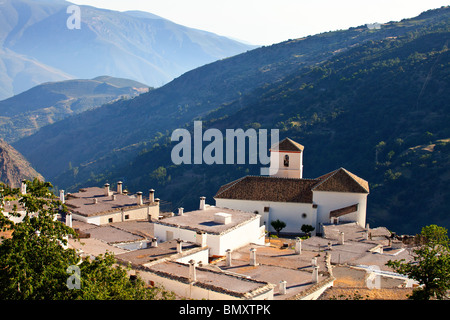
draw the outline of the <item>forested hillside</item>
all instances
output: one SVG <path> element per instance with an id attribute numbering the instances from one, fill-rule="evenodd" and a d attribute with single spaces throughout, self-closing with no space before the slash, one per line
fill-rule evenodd
<path id="1" fill-rule="evenodd" d="M 313 178 L 342 167 L 369 181 L 371 188 L 368 206 L 368 221 L 372 226 L 383 225 L 399 233 L 418 233 L 421 226 L 435 223 L 450 228 L 448 179 L 449 175 L 450 54 L 448 47 L 450 38 L 449 7 L 427 12 L 416 18 L 383 25 L 379 31 L 361 27 L 287 42 L 267 48 L 262 48 L 191 71 L 164 87 L 129 101 L 116 104 L 60 124 L 71 129 L 61 135 L 61 128 L 53 127 L 41 132 L 61 140 L 76 134 L 83 142 L 66 147 L 70 152 L 84 153 L 86 147 L 101 148 L 91 159 L 77 157 L 75 166 L 67 169 L 67 161 L 54 146 L 35 146 L 36 139 L 43 139 L 46 135 L 35 135 L 16 144 L 24 150 L 37 168 L 52 168 L 53 184 L 66 189 L 122 180 L 130 190 L 156 189 L 160 199 L 171 202 L 170 211 L 181 205 L 187 210 L 196 207 L 200 196 L 207 196 L 209 204 L 220 186 L 247 174 L 259 174 L 260 165 L 186 165 L 174 166 L 169 156 L 175 143 L 170 143 L 170 134 L 177 126 L 191 128 L 193 119 L 203 120 L 204 128 L 233 129 L 280 129 L 280 138 L 288 137 L 304 145 L 304 177 Z M 48 163 L 36 156 L 43 152 L 52 155 Z"/>

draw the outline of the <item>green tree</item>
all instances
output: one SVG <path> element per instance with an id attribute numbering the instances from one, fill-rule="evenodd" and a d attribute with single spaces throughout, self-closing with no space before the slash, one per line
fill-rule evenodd
<path id="1" fill-rule="evenodd" d="M 271 221 L 271 225 L 275 230 L 277 232 L 277 236 L 279 236 L 280 231 L 286 227 L 286 223 L 278 219 L 277 220 Z"/>
<path id="2" fill-rule="evenodd" d="M 310 236 L 312 231 L 316 230 L 315 229 L 313 226 L 305 224 L 303 224 L 301 228 L 301 231 L 305 233 L 309 238 Z"/>
<path id="3" fill-rule="evenodd" d="M 82 260 L 75 250 L 66 247 L 69 236 L 77 237 L 73 229 L 54 219 L 61 206 L 65 211 L 65 206 L 48 190 L 49 184 L 35 180 L 31 184 L 35 189 L 34 193 L 41 195 L 47 195 L 47 197 L 39 197 L 32 194 L 23 195 L 15 194 L 20 198 L 19 202 L 25 209 L 26 213 L 21 222 L 15 224 L 0 210 L 0 231 L 12 230 L 12 236 L 0 242 L 0 299 L 11 300 L 30 299 L 34 300 L 47 299 L 96 299 L 100 300 L 107 299 L 165 299 L 173 297 L 170 293 L 154 287 L 148 288 L 140 278 L 132 280 L 127 274 L 128 268 L 117 265 L 115 258 L 111 255 L 100 256 L 92 260 L 88 259 Z M 72 288 L 68 286 L 70 277 L 74 275 L 67 272 L 70 266 L 78 269 L 80 282 L 80 286 Z M 15 210 L 8 213 L 19 218 L 20 214 Z"/>
<path id="4" fill-rule="evenodd" d="M 410 298 L 416 300 L 443 299 L 447 297 L 447 292 L 450 288 L 450 262 L 449 239 L 447 233 L 447 229 L 435 225 L 431 225 L 423 228 L 419 237 L 421 241 L 420 245 L 413 251 L 414 255 L 413 262 L 406 263 L 404 259 L 395 261 L 389 260 L 387 265 L 391 267 L 397 272 L 417 281 L 420 285 L 413 293 Z"/>

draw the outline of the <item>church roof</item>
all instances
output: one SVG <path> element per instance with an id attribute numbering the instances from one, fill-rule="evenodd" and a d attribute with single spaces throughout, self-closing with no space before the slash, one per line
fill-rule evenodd
<path id="1" fill-rule="evenodd" d="M 288 138 L 285 138 L 285 139 L 278 143 L 273 145 L 271 148 L 271 150 L 280 151 L 288 151 L 301 152 L 304 150 L 304 146 Z"/>
<path id="2" fill-rule="evenodd" d="M 341 168 L 315 179 L 306 179 L 288 178 L 261 176 L 246 176 L 222 186 L 218 191 L 214 198 L 227 199 L 264 201 L 305 203 L 313 203 L 313 191 L 347 192 L 350 193 L 369 193 L 369 187 L 367 182 L 346 170 Z"/>
<path id="3" fill-rule="evenodd" d="M 314 185 L 313 191 L 332 191 L 339 192 L 362 193 L 369 193 L 369 185 L 367 181 L 357 176 L 343 168 L 341 168 L 322 176 L 316 179 L 321 181 L 315 186 Z"/>
<path id="4" fill-rule="evenodd" d="M 299 179 L 274 177 L 256 176 L 245 176 L 226 185 L 222 186 L 216 194 L 215 198 L 233 199 L 263 201 L 287 202 L 312 203 L 312 187 L 319 181 L 312 179 Z"/>

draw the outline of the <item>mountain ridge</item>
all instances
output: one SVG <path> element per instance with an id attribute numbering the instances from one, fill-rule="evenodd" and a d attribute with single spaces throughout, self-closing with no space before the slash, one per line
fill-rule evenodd
<path id="1" fill-rule="evenodd" d="M 99 75 L 106 74 L 114 77 L 129 78 L 146 84 L 153 87 L 158 87 L 189 70 L 207 63 L 255 48 L 212 33 L 185 27 L 146 12 L 121 12 L 80 5 L 81 29 L 68 29 L 66 23 L 70 16 L 65 10 L 73 3 L 66 1 L 50 1 L 4 0 L 0 6 L 0 50 L 9 51 L 9 56 L 0 58 L 0 79 L 4 88 L 0 93 L 0 99 L 12 96 L 43 82 L 71 79 L 91 79 Z M 36 62 L 35 68 L 31 70 L 25 66 L 18 68 L 21 62 L 19 56 Z"/>
<path id="2" fill-rule="evenodd" d="M 47 82 L 34 87 L 19 94 L 13 97 L 0 101 L 0 137 L 10 143 L 37 132 L 40 128 L 81 112 L 99 107 L 106 103 L 111 103 L 119 99 L 132 98 L 152 88 L 135 81 L 121 78 L 115 78 L 108 76 L 100 76 L 93 79 L 77 79 L 54 82 Z"/>
<path id="3" fill-rule="evenodd" d="M 416 204 L 404 202 L 413 195 L 428 204 L 427 200 L 416 194 L 421 174 L 432 181 L 432 176 L 447 177 L 448 145 L 444 142 L 450 135 L 446 127 L 448 102 L 448 70 L 449 6 L 421 14 L 414 18 L 386 24 L 374 31 L 362 26 L 284 42 L 273 46 L 263 47 L 189 71 L 166 85 L 128 101 L 121 101 L 47 127 L 35 135 L 18 142 L 15 146 L 22 150 L 37 168 L 47 170 L 51 181 L 67 190 L 121 180 L 132 190 L 153 187 L 175 207 L 181 205 L 186 208 L 197 205 L 199 193 L 211 198 L 219 186 L 255 171 L 254 166 L 237 165 L 231 170 L 226 166 L 173 166 L 170 157 L 170 132 L 176 128 L 192 128 L 192 120 L 202 120 L 205 128 L 278 128 L 282 138 L 287 136 L 306 146 L 304 163 L 312 165 L 304 170 L 307 176 L 318 176 L 342 166 L 368 181 L 374 186 L 369 205 L 372 222 L 405 231 L 430 217 L 435 210 L 444 212 L 450 205 L 442 199 L 431 206 L 420 216 Z M 437 144 L 436 152 L 423 156 L 406 150 L 430 142 Z M 70 141 L 70 147 L 60 153 L 58 146 L 64 141 Z M 399 213 L 390 216 L 388 204 Z M 49 141 L 45 146 L 39 146 L 37 141 Z M 444 216 L 440 221 L 449 224 Z M 71 159 L 73 168 L 67 167 Z M 434 189 L 425 181 L 429 190 Z M 407 218 L 409 223 L 401 224 Z"/>

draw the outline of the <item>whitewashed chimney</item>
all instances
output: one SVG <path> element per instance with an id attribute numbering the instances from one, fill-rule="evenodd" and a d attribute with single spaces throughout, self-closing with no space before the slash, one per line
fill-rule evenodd
<path id="1" fill-rule="evenodd" d="M 300 238 L 296 238 L 295 247 L 295 253 L 299 255 L 301 254 L 302 250 L 302 239 Z"/>
<path id="2" fill-rule="evenodd" d="M 155 202 L 155 196 L 154 198 L 155 194 L 155 190 L 154 189 L 150 189 L 149 192 L 149 200 L 151 203 Z"/>
<path id="3" fill-rule="evenodd" d="M 197 281 L 196 274 L 196 262 L 194 260 L 190 260 L 189 263 L 189 281 L 191 282 L 195 282 Z"/>
<path id="4" fill-rule="evenodd" d="M 65 194 L 64 190 L 60 190 L 60 200 L 64 205 L 65 201 Z"/>
<path id="5" fill-rule="evenodd" d="M 198 231 L 196 234 L 196 243 L 200 245 L 203 249 L 204 246 L 205 248 L 207 244 L 207 233 L 201 232 L 203 231 Z"/>
<path id="6" fill-rule="evenodd" d="M 311 260 L 311 265 L 315 267 L 316 265 L 317 267 L 317 257 L 313 257 Z"/>
<path id="7" fill-rule="evenodd" d="M 339 244 L 343 245 L 345 243 L 344 238 L 345 240 L 344 233 L 345 232 L 340 232 L 339 235 L 339 240 L 338 238 Z"/>
<path id="8" fill-rule="evenodd" d="M 117 192 L 118 194 L 122 194 L 123 192 L 123 185 L 122 181 L 118 181 L 120 182 L 117 182 Z"/>
<path id="9" fill-rule="evenodd" d="M 66 225 L 71 228 L 72 228 L 72 215 L 69 211 L 66 215 Z"/>
<path id="10" fill-rule="evenodd" d="M 21 183 L 21 194 L 24 195 L 27 193 L 27 189 L 26 180 L 23 180 Z"/>
<path id="11" fill-rule="evenodd" d="M 177 239 L 177 253 L 182 253 L 182 246 L 183 240 L 179 239 Z"/>
<path id="12" fill-rule="evenodd" d="M 179 207 L 181 208 L 178 208 L 178 216 L 183 216 L 184 212 L 184 208 L 183 207 Z"/>
<path id="13" fill-rule="evenodd" d="M 98 202 L 97 198 L 93 198 L 93 204 L 97 204 Z"/>
<path id="14" fill-rule="evenodd" d="M 109 183 L 106 183 L 104 186 L 104 190 L 105 196 L 109 197 L 110 193 L 110 187 Z"/>
<path id="15" fill-rule="evenodd" d="M 257 266 L 256 254 L 256 250 L 257 249 L 254 248 L 250 249 L 250 265 L 253 266 Z"/>
<path id="16" fill-rule="evenodd" d="M 199 209 L 201 210 L 205 210 L 206 206 L 206 201 L 205 203 L 206 197 L 202 196 L 201 198 L 200 196 L 200 204 Z"/>
<path id="17" fill-rule="evenodd" d="M 137 192 L 136 196 L 137 200 L 136 198 L 136 204 L 139 205 L 143 205 L 143 193 L 139 191 L 140 192 Z"/>
<path id="18" fill-rule="evenodd" d="M 155 248 L 158 247 L 158 243 L 157 238 L 152 238 L 151 247 Z"/>
<path id="19" fill-rule="evenodd" d="M 226 252 L 226 265 L 227 267 L 231 267 L 232 265 L 232 253 L 231 249 L 227 249 Z"/>
<path id="20" fill-rule="evenodd" d="M 283 280 L 281 282 L 280 280 L 279 288 L 279 292 L 281 295 L 285 295 L 287 292 L 287 281 Z"/>
<path id="21" fill-rule="evenodd" d="M 314 266 L 312 274 L 312 282 L 314 283 L 318 283 L 319 281 L 319 268 L 318 266 Z"/>

